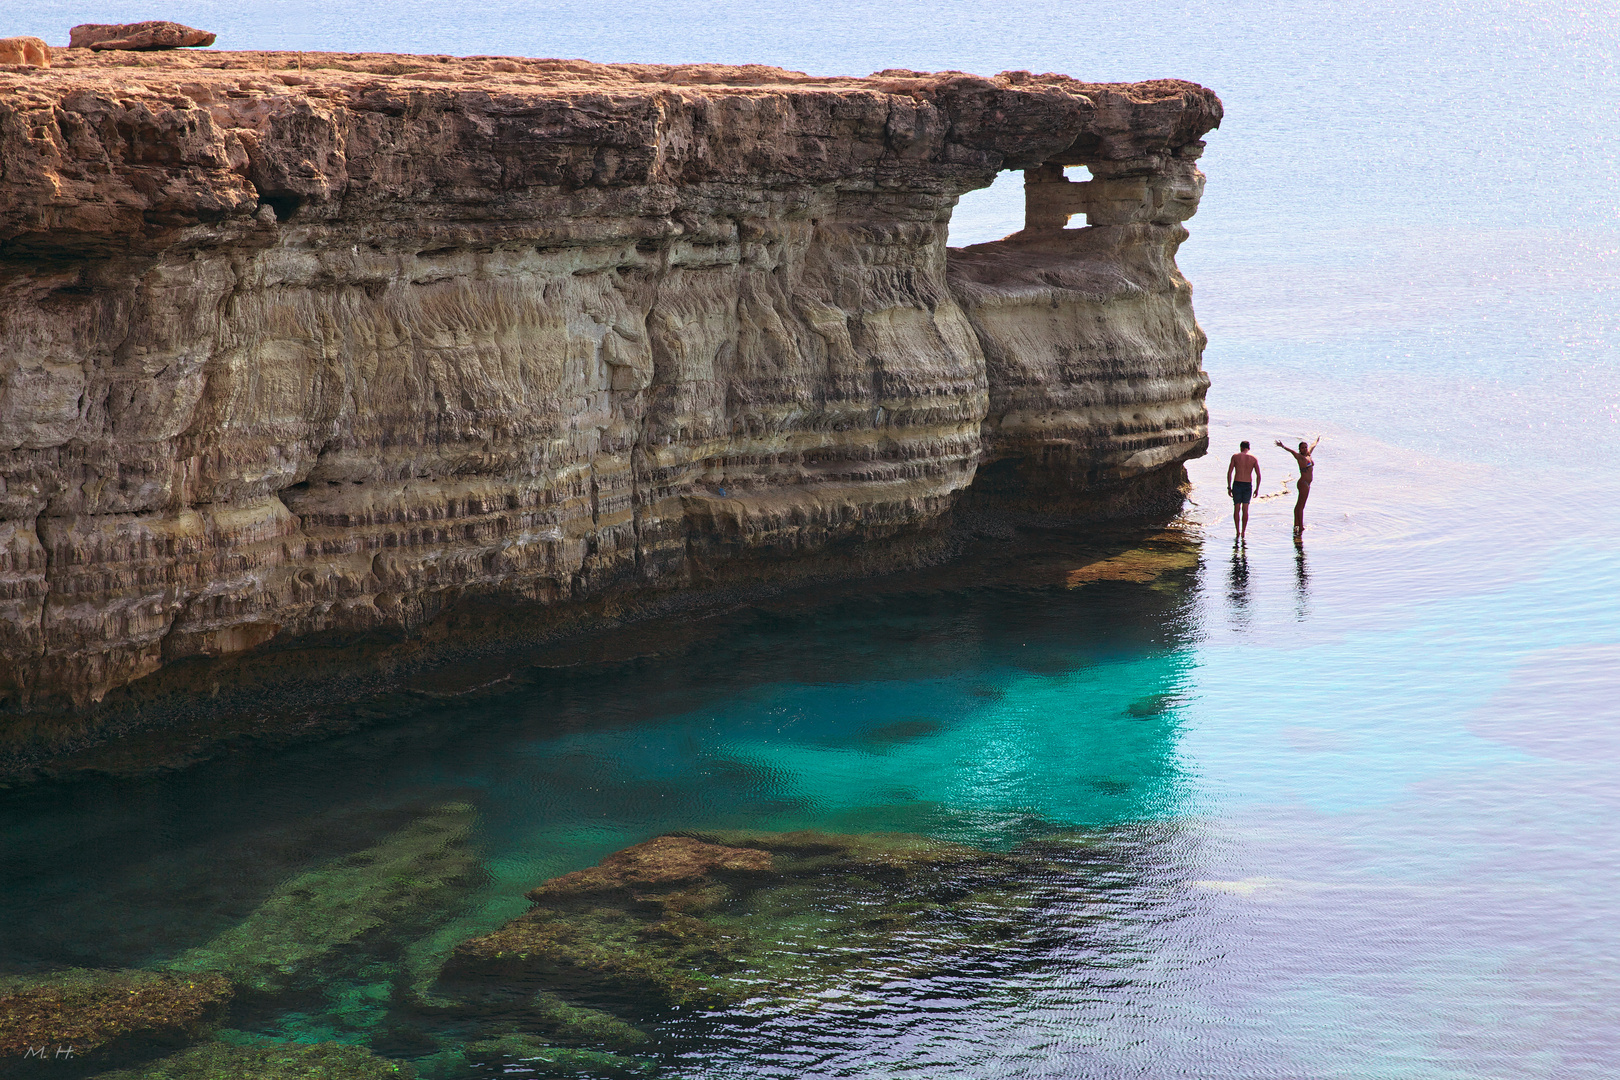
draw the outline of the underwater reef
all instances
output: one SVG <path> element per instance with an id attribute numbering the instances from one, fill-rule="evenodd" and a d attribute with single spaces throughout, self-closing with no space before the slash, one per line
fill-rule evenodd
<path id="1" fill-rule="evenodd" d="M 365 1048 L 328 1042 L 307 1044 L 248 1039 L 240 1042 L 218 1041 L 194 1047 L 143 1066 L 99 1074 L 96 1080 L 415 1080 L 417 1073 L 411 1064 L 380 1057 Z"/>
<path id="2" fill-rule="evenodd" d="M 68 971 L 0 979 L 0 1073 L 149 1080 L 385 1076 L 448 1080 L 500 1075 L 629 1078 L 656 1072 L 668 1019 L 825 1008 L 829 994 L 846 1003 L 872 997 L 895 979 L 921 979 L 1013 955 L 1040 926 L 1043 882 L 1074 882 L 1077 867 L 1096 856 L 1083 834 L 1055 834 L 998 852 L 906 833 L 706 831 L 659 835 L 529 889 L 529 910 L 486 932 L 455 938 L 455 928 L 478 925 L 476 888 L 487 879 L 478 864 L 475 813 L 464 803 L 427 808 L 370 846 L 313 867 L 274 888 L 240 922 L 151 971 Z M 73 1047 L 72 1062 L 51 1062 L 39 1048 Z"/>
<path id="3" fill-rule="evenodd" d="M 534 907 L 496 932 L 460 944 L 444 968 L 441 986 L 475 996 L 481 983 L 493 997 L 539 987 L 598 1005 L 720 1008 L 755 999 L 805 999 L 861 970 L 881 971 L 884 979 L 902 971 L 925 972 L 936 957 L 999 938 L 1008 928 L 996 910 L 1016 921 L 1020 904 L 1006 886 L 1044 867 L 1042 859 L 1022 854 L 1001 854 L 909 834 L 716 832 L 658 837 L 617 853 L 596 866 L 549 881 L 527 894 Z M 976 913 L 972 921 L 958 918 L 968 908 Z"/>
<path id="4" fill-rule="evenodd" d="M 71 1060 L 82 1064 L 116 1060 L 139 1046 L 184 1045 L 205 1036 L 219 1024 L 234 991 L 228 980 L 216 974 L 177 975 L 149 971 L 69 969 L 45 974 L 0 976 L 0 1072 L 23 1065 L 60 1066 Z M 71 1058 L 58 1058 L 63 1048 L 71 1048 Z"/>
<path id="5" fill-rule="evenodd" d="M 167 966 L 173 972 L 218 973 L 245 991 L 261 994 L 284 993 L 328 976 L 332 962 L 350 962 L 376 939 L 397 942 L 425 933 L 480 877 L 478 855 L 468 842 L 477 815 L 470 805 L 459 803 L 438 807 L 372 847 L 319 866 L 282 884 L 250 917 L 204 944 L 188 950 Z"/>

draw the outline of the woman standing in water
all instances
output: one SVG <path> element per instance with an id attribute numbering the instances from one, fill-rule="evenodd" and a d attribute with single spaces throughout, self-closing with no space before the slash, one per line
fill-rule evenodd
<path id="1" fill-rule="evenodd" d="M 1320 441 L 1320 435 L 1316 441 L 1308 445 L 1304 441 L 1300 441 L 1298 451 L 1290 449 L 1280 440 L 1276 440 L 1276 445 L 1292 455 L 1299 466 L 1298 497 L 1294 513 L 1294 536 L 1301 537 L 1304 527 L 1304 509 L 1308 498 L 1313 477 L 1314 463 L 1311 456 Z"/>

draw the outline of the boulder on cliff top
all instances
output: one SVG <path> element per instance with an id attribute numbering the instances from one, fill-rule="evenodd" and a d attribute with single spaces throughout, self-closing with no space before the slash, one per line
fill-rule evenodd
<path id="1" fill-rule="evenodd" d="M 41 38 L 29 36 L 0 38 L 0 64 L 13 64 L 49 68 L 51 61 L 50 46 Z"/>
<path id="2" fill-rule="evenodd" d="M 88 48 L 96 51 L 107 50 L 148 51 L 188 47 L 202 47 L 212 45 L 217 37 L 214 33 L 196 29 L 172 21 L 156 20 L 130 24 L 81 24 L 70 29 L 70 48 Z"/>

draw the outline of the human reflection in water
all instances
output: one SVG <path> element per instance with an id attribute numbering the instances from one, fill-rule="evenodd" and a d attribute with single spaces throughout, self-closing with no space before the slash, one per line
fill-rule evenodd
<path id="1" fill-rule="evenodd" d="M 1237 629 L 1246 629 L 1250 622 L 1249 603 L 1249 573 L 1246 548 L 1236 548 L 1232 551 L 1228 593 L 1228 607 L 1232 624 Z"/>
<path id="2" fill-rule="evenodd" d="M 1295 539 L 1296 556 L 1295 560 L 1296 616 L 1296 621 L 1304 621 L 1309 613 L 1309 573 L 1305 549 L 1302 536 L 1296 532 Z"/>

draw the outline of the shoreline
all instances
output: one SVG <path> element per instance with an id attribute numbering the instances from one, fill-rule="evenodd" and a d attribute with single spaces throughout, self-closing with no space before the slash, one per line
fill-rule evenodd
<path id="1" fill-rule="evenodd" d="M 970 589 L 1020 577 L 1020 559 L 1060 550 L 1101 565 L 1095 580 L 1144 580 L 1140 571 L 1113 558 L 1176 531 L 1184 510 L 1083 525 L 1024 516 L 1018 524 L 970 518 L 855 574 L 846 564 L 803 567 L 781 578 L 670 593 L 612 594 L 566 609 L 469 604 L 410 636 L 349 634 L 349 640 L 295 641 L 248 654 L 176 665 L 113 693 L 92 711 L 0 715 L 0 792 L 94 776 L 136 776 L 190 767 L 246 748 L 288 748 L 406 719 L 445 706 L 522 690 L 525 673 L 631 661 L 686 647 L 725 630 L 724 619 L 739 612 L 808 612 L 855 597 L 924 589 Z M 1184 529 L 1171 548 L 1191 550 L 1201 541 Z M 1069 573 L 1049 576 L 1048 588 L 1077 580 Z"/>

